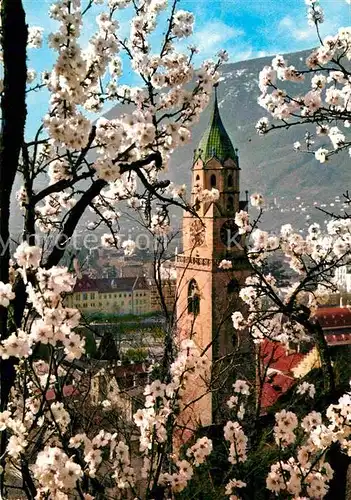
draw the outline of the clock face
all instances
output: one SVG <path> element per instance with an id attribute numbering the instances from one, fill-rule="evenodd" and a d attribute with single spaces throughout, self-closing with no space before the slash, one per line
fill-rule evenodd
<path id="1" fill-rule="evenodd" d="M 239 233 L 239 229 L 234 220 L 229 218 L 222 226 L 220 230 L 220 237 L 222 242 L 227 248 L 231 248 L 237 245 L 238 247 L 241 240 L 241 236 Z"/>
<path id="2" fill-rule="evenodd" d="M 193 246 L 200 246 L 204 243 L 205 239 L 205 228 L 201 221 L 200 220 L 196 220 L 191 224 L 190 229 L 190 239 Z"/>

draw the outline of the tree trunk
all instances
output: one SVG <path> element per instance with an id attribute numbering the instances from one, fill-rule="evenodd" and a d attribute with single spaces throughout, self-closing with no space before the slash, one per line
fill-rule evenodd
<path id="1" fill-rule="evenodd" d="M 25 20 L 25 14 L 21 0 L 2 0 L 1 8 L 2 41 L 4 76 L 4 88 L 1 101 L 0 163 L 0 241 L 1 247 L 0 252 L 0 281 L 7 283 L 9 278 L 10 238 L 9 224 L 10 210 L 10 199 L 13 185 L 18 167 L 20 152 L 23 142 L 26 113 L 25 95 L 27 74 L 26 61 L 26 49 L 28 32 Z M 0 411 L 4 410 L 7 404 L 10 391 L 14 381 L 15 375 L 13 359 L 8 360 L 0 360 Z M 0 306 L 0 340 L 6 339 L 10 333 L 7 326 L 8 312 L 6 308 Z M 0 447 L 0 454 L 3 454 L 6 443 L 6 435 L 2 432 Z M 0 475 L 0 493 L 3 497 L 3 475 Z"/>
<path id="2" fill-rule="evenodd" d="M 24 130 L 26 115 L 25 93 L 26 85 L 26 48 L 28 32 L 21 0 L 2 0 L 1 5 L 2 40 L 4 75 L 4 89 L 1 102 L 0 167 L 0 242 L 2 246 L 0 258 L 0 280 L 8 283 L 10 250 L 9 246 L 10 230 L 9 232 L 10 200 L 13 185 L 18 167 L 20 151 L 23 143 Z M 9 382 L 13 377 L 11 368 L 9 363 L 1 362 L 0 391 L 0 410 L 6 405 L 9 391 Z M 8 336 L 7 323 L 7 310 L 0 306 L 0 335 L 2 340 Z"/>

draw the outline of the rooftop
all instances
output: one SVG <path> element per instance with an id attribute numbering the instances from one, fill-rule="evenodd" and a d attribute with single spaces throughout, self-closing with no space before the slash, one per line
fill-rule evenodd
<path id="1" fill-rule="evenodd" d="M 351 309 L 347 307 L 324 307 L 316 310 L 314 319 L 315 323 L 317 320 L 323 329 L 323 330 L 330 329 L 336 329 L 349 327 L 349 332 L 351 329 Z"/>
<path id="2" fill-rule="evenodd" d="M 215 157 L 222 162 L 229 158 L 233 159 L 237 157 L 237 154 L 223 124 L 219 111 L 217 96 L 217 87 L 215 87 L 215 97 L 213 110 L 209 126 L 205 132 L 195 153 L 195 161 L 199 158 L 205 163 L 212 158 Z"/>
<path id="3" fill-rule="evenodd" d="M 277 401 L 296 381 L 292 370 L 302 361 L 305 356 L 304 354 L 294 352 L 289 354 L 286 349 L 282 344 L 265 340 L 261 345 L 260 357 L 263 365 L 266 367 L 268 366 L 265 382 L 264 381 L 261 402 L 261 406 L 264 411 L 277 402 Z"/>
<path id="4" fill-rule="evenodd" d="M 143 277 L 136 277 L 114 278 L 102 278 L 94 279 L 84 275 L 81 279 L 77 280 L 76 284 L 74 288 L 74 292 L 93 292 L 95 291 L 101 293 L 121 292 L 137 290 L 144 290 L 149 288 L 147 280 Z"/>

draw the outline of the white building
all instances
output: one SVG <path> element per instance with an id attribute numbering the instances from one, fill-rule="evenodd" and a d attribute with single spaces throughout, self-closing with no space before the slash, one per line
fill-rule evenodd
<path id="1" fill-rule="evenodd" d="M 344 292 L 351 293 L 351 265 L 345 265 L 336 269 L 335 274 L 335 283 L 339 290 Z"/>

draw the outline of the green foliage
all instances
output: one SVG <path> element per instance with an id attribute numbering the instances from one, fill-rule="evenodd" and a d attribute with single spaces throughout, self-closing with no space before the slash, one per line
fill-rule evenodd
<path id="1" fill-rule="evenodd" d="M 349 360 L 351 348 L 343 346 L 331 350 L 334 366 L 334 370 L 336 379 L 337 393 L 332 396 L 325 394 L 323 386 L 322 373 L 321 369 L 313 369 L 303 380 L 315 385 L 316 395 L 314 399 L 296 393 L 297 387 L 302 380 L 297 383 L 279 399 L 275 405 L 271 407 L 266 415 L 261 415 L 257 423 L 246 415 L 244 428 L 248 439 L 248 459 L 243 463 L 232 465 L 228 462 L 228 453 L 229 447 L 223 436 L 223 425 L 213 426 L 206 429 L 202 429 L 200 437 L 206 434 L 213 442 L 213 450 L 206 463 L 194 469 L 194 476 L 184 491 L 177 495 L 178 499 L 185 500 L 193 499 L 202 500 L 207 500 L 227 498 L 225 494 L 225 485 L 233 478 L 242 480 L 248 485 L 240 491 L 240 499 L 245 500 L 266 500 L 273 497 L 266 487 L 266 478 L 272 464 L 280 460 L 285 461 L 294 454 L 294 450 L 301 444 L 302 434 L 299 435 L 295 444 L 281 451 L 274 441 L 273 434 L 273 428 L 275 424 L 275 413 L 285 409 L 291 409 L 300 420 L 313 410 L 324 414 L 327 407 L 348 389 L 351 372 Z M 338 463 L 345 457 L 336 450 Z"/>
<path id="2" fill-rule="evenodd" d="M 135 363 L 141 363 L 145 361 L 148 357 L 148 353 L 147 349 L 143 348 L 129 348 L 124 355 L 124 360 L 131 361 Z"/>
<path id="3" fill-rule="evenodd" d="M 351 346 L 346 345 L 331 347 L 331 353 L 333 364 L 336 387 L 345 388 L 345 392 L 349 387 L 349 382 L 351 378 L 351 365 L 350 361 L 351 357 Z"/>
<path id="4" fill-rule="evenodd" d="M 207 459 L 205 463 L 194 469 L 194 475 L 192 479 L 185 490 L 176 497 L 182 500 L 204 500 L 223 499 L 228 498 L 225 494 L 225 486 L 232 479 L 239 479 L 247 483 L 247 487 L 240 491 L 240 498 L 243 500 L 265 500 L 269 498 L 265 483 L 265 479 L 270 468 L 271 463 L 274 463 L 278 458 L 277 448 L 270 442 L 271 438 L 266 427 L 262 426 L 259 431 L 253 428 L 247 433 L 249 440 L 249 447 L 250 451 L 246 462 L 233 465 L 228 462 L 229 444 L 225 440 L 223 434 L 223 425 L 212 426 L 200 432 L 203 436 L 205 434 L 213 441 L 213 451 Z"/>
<path id="5" fill-rule="evenodd" d="M 85 349 L 86 355 L 90 357 L 94 357 L 96 353 L 97 349 L 95 337 L 93 332 L 89 330 L 82 330 L 82 335 L 85 339 Z"/>
<path id="6" fill-rule="evenodd" d="M 164 339 L 166 334 L 165 330 L 161 327 L 154 327 L 156 328 L 152 328 L 151 332 L 155 340 L 160 340 Z"/>
<path id="7" fill-rule="evenodd" d="M 88 323 L 96 322 L 94 323 L 119 323 L 117 324 L 128 322 L 133 322 L 137 323 L 149 318 L 153 318 L 158 319 L 160 318 L 160 314 L 153 312 L 146 313 L 141 315 L 127 314 L 122 315 L 120 314 L 100 312 L 91 312 L 93 313 L 88 313 L 84 315 L 85 321 Z"/>

